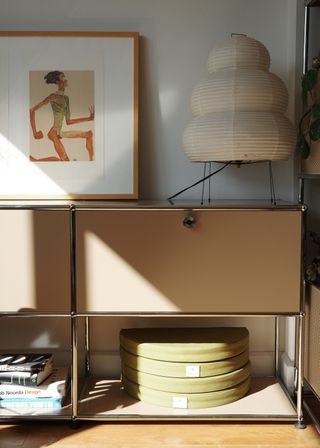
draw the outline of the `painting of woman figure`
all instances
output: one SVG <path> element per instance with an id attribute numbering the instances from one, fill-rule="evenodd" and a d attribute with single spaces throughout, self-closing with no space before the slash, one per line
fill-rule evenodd
<path id="1" fill-rule="evenodd" d="M 87 106 L 88 116 L 80 116 L 76 118 L 71 118 L 71 101 L 65 92 L 68 85 L 68 81 L 64 72 L 55 70 L 47 72 L 42 78 L 44 84 L 55 87 L 55 91 L 45 96 L 34 104 L 30 109 L 31 139 L 29 160 L 36 162 L 57 162 L 80 161 L 84 160 L 89 161 L 94 161 L 93 127 L 92 122 L 88 128 L 83 123 L 94 121 L 94 106 L 89 103 Z M 69 72 L 77 83 L 72 99 L 76 104 L 75 110 L 79 111 L 83 109 L 83 99 L 81 104 L 81 97 L 93 102 L 93 72 L 80 72 Z M 39 72 L 30 72 L 30 103 L 42 90 L 38 88 L 36 82 L 39 82 Z M 71 144 L 71 140 L 76 140 L 77 144 Z M 46 109 L 42 117 L 39 116 L 44 109 Z M 66 126 L 71 127 L 71 129 L 65 129 Z M 47 129 L 43 129 L 46 125 Z"/>

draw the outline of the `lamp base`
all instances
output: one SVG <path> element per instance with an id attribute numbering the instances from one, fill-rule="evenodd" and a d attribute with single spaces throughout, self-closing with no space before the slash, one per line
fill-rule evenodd
<path id="1" fill-rule="evenodd" d="M 246 165 L 256 163 L 268 163 L 269 180 L 270 188 L 270 201 L 272 205 L 276 205 L 276 198 L 274 182 L 272 165 L 272 161 L 268 160 L 254 161 L 240 160 L 235 161 L 226 161 L 224 162 L 220 161 L 200 162 L 203 163 L 203 177 L 191 185 L 183 189 L 177 193 L 169 197 L 168 201 L 173 204 L 172 200 L 179 196 L 183 193 L 198 185 L 202 183 L 201 206 L 204 202 L 204 198 L 205 184 L 208 180 L 208 202 L 210 203 L 212 199 L 211 194 L 212 189 L 211 186 L 211 178 L 230 165 L 235 165 L 240 168 L 242 165 Z M 224 165 L 222 167 L 212 172 L 212 163 L 219 163 Z"/>

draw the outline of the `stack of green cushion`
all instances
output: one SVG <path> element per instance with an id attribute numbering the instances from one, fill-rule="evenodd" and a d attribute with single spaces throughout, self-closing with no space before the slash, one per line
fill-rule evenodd
<path id="1" fill-rule="evenodd" d="M 146 328 L 124 329 L 120 331 L 120 349 L 122 369 L 122 383 L 124 388 L 131 396 L 148 403 L 169 407 L 188 408 L 204 408 L 222 405 L 238 400 L 246 394 L 250 387 L 249 334 L 247 329 L 242 327 L 221 327 L 197 328 Z"/>

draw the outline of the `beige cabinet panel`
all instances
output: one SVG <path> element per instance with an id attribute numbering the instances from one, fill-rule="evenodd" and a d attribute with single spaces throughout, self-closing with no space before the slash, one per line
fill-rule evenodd
<path id="1" fill-rule="evenodd" d="M 1 311 L 6 312 L 28 311 L 47 312 L 70 312 L 70 262 L 69 211 L 0 210 L 0 245 L 1 249 L 0 266 L 1 292 Z"/>
<path id="2" fill-rule="evenodd" d="M 235 210 L 217 209 L 191 211 L 196 221 L 193 228 L 187 228 L 182 224 L 187 212 L 180 210 L 119 210 L 81 210 L 77 212 L 77 278 L 78 312 L 159 312 L 276 313 L 299 312 L 300 301 L 301 212 L 293 210 Z"/>

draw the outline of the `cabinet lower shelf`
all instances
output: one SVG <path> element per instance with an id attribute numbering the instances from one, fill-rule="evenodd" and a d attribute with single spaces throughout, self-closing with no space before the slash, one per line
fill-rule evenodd
<path id="1" fill-rule="evenodd" d="M 78 406 L 78 418 L 85 420 L 95 419 L 116 420 L 181 420 L 194 418 L 198 420 L 274 420 L 292 421 L 297 419 L 296 409 L 278 381 L 273 377 L 252 378 L 252 385 L 249 393 L 243 398 L 233 403 L 213 408 L 191 409 L 176 409 L 161 407 L 141 402 L 129 396 L 122 388 L 120 380 L 112 380 L 89 378 L 84 381 Z"/>
<path id="2" fill-rule="evenodd" d="M 199 420 L 270 420 L 295 421 L 297 417 L 296 408 L 275 378 L 267 377 L 252 378 L 252 385 L 248 394 L 243 398 L 233 403 L 212 408 L 192 409 L 176 409 L 161 407 L 141 402 L 129 396 L 122 388 L 120 380 L 110 380 L 94 378 L 89 378 L 83 381 L 81 394 L 78 404 L 78 413 L 77 418 L 81 420 L 188 420 L 194 419 Z M 59 409 L 16 408 L 10 409 L 6 408 L 0 409 L 0 419 L 13 418 L 17 419 L 21 418 L 58 419 L 67 420 L 71 419 L 71 410 L 70 399 L 66 399 L 66 405 Z"/>

